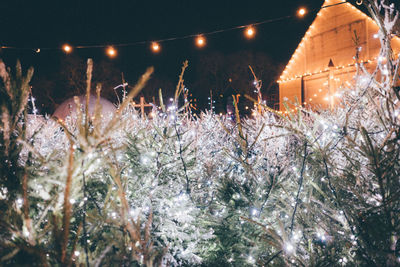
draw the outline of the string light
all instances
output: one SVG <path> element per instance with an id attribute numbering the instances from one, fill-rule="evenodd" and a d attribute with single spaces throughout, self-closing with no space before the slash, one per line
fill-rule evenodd
<path id="1" fill-rule="evenodd" d="M 299 17 L 303 17 L 307 12 L 308 11 L 304 8 L 300 8 L 297 13 Z"/>
<path id="2" fill-rule="evenodd" d="M 224 32 L 236 30 L 245 28 L 244 35 L 249 39 L 254 38 L 256 31 L 254 26 L 259 25 L 271 23 L 283 20 L 292 18 L 293 14 L 279 17 L 253 23 L 253 24 L 248 26 L 244 25 L 221 29 L 208 32 L 202 34 L 203 41 L 198 42 L 196 37 L 196 45 L 200 46 L 204 46 L 206 42 L 205 35 L 211 35 L 218 34 Z M 197 35 L 192 34 L 188 35 L 161 39 L 151 43 L 151 49 L 155 52 L 159 52 L 161 49 L 159 43 L 162 42 L 178 40 L 186 39 L 195 37 Z M 55 50 L 60 49 L 53 47 L 31 48 L 11 46 L 5 46 L 0 46 L 0 49 L 30 50 L 38 53 L 42 50 Z M 125 43 L 121 43 L 113 44 L 113 47 L 125 46 L 146 45 L 150 42 L 146 41 L 136 41 L 138 42 Z M 85 45 L 75 46 L 74 49 L 101 48 L 107 48 L 107 45 L 99 44 L 93 45 Z M 66 44 L 62 46 L 62 50 L 66 53 L 71 53 L 73 50 L 72 46 Z M 337 4 L 322 6 L 321 9 L 341 4 L 345 4 L 347 2 L 342 2 Z M 301 13 L 307 13 L 308 11 L 304 9 L 304 11 L 298 11 Z M 107 50 L 106 50 L 107 54 L 110 56 Z M 371 21 L 372 19 L 367 16 Z M 361 13 L 363 12 L 357 10 Z M 114 50 L 116 52 L 115 47 Z"/>
<path id="3" fill-rule="evenodd" d="M 108 56 L 112 58 L 116 56 L 117 54 L 116 50 L 111 46 L 107 48 L 107 52 L 106 50 Z"/>
<path id="4" fill-rule="evenodd" d="M 252 26 L 248 26 L 247 28 L 246 26 L 245 33 L 246 38 L 250 39 L 254 37 L 255 33 L 255 28 Z"/>
<path id="5" fill-rule="evenodd" d="M 319 72 L 309 73 L 305 73 L 301 75 L 296 75 L 293 77 L 289 78 L 287 74 L 290 69 L 296 64 L 295 60 L 304 49 L 304 44 L 312 34 L 313 31 L 315 31 L 315 21 L 309 28 L 296 49 L 279 80 L 278 83 L 282 82 L 289 81 L 306 76 L 316 74 Z M 375 23 L 371 18 L 361 11 L 356 8 L 356 7 L 345 1 L 341 2 L 323 6 L 321 8 L 317 15 L 318 16 L 322 16 L 325 9 L 336 6 L 345 4 L 347 6 L 351 8 L 359 14 L 374 23 Z M 297 13 L 299 17 L 303 12 L 307 13 L 307 10 L 304 8 L 300 8 Z M 348 67 L 355 65 L 353 64 L 350 64 L 336 67 L 336 69 Z M 326 69 L 324 70 L 320 70 L 321 73 L 325 71 L 330 71 Z M 371 62 L 371 59 L 366 62 Z M 301 10 L 304 9 L 304 11 Z"/>
<path id="6" fill-rule="evenodd" d="M 285 75 L 282 75 L 281 74 L 279 81 L 278 79 L 277 83 L 282 83 L 290 81 L 304 77 L 309 76 L 310 76 L 326 72 L 330 71 L 329 70 L 329 68 L 324 68 L 326 69 L 316 71 L 314 72 L 307 72 L 293 76 L 294 77 L 284 79 Z M 336 66 L 335 69 L 343 69 L 347 67 L 352 67 L 356 65 L 356 63 L 350 63 L 346 65 Z M 361 63 L 366 64 L 370 63 L 377 59 L 378 58 L 376 58 L 368 60 L 362 61 L 361 62 Z M 285 70 L 284 73 L 285 74 L 287 73 L 287 70 Z"/>
<path id="7" fill-rule="evenodd" d="M 62 48 L 65 53 L 69 53 L 72 52 L 72 47 L 70 45 L 66 44 L 64 44 Z"/>
<path id="8" fill-rule="evenodd" d="M 289 242 L 288 242 L 284 244 L 284 249 L 286 253 L 291 254 L 293 253 L 295 249 L 293 245 Z"/>
<path id="9" fill-rule="evenodd" d="M 196 45 L 201 48 L 202 47 L 204 47 L 206 43 L 206 42 L 205 38 L 201 35 L 197 37 L 196 40 Z"/>
<path id="10" fill-rule="evenodd" d="M 161 48 L 159 44 L 157 42 L 153 42 L 151 45 L 151 48 L 153 52 L 157 53 L 159 52 Z"/>

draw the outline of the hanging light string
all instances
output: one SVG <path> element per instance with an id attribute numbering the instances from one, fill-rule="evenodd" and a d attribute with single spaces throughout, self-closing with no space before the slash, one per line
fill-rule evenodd
<path id="1" fill-rule="evenodd" d="M 171 37 L 163 39 L 153 40 L 149 41 L 147 40 L 126 43 L 108 44 L 84 45 L 79 45 L 73 46 L 69 44 L 64 44 L 61 49 L 68 53 L 72 52 L 75 49 L 105 48 L 107 48 L 106 53 L 110 56 L 115 56 L 116 54 L 115 47 L 125 47 L 150 44 L 153 52 L 159 52 L 160 48 L 160 43 L 201 37 L 203 41 L 201 43 L 201 47 L 205 41 L 205 36 L 213 35 L 236 30 L 245 29 L 245 34 L 247 38 L 253 38 L 255 31 L 254 27 L 260 25 L 268 24 L 288 19 L 295 17 L 295 15 L 287 15 L 281 17 L 270 19 L 265 20 L 257 22 L 250 24 L 231 27 L 212 31 L 199 34 L 190 34 L 188 35 Z M 27 50 L 32 50 L 38 53 L 44 50 L 59 50 L 61 47 L 31 47 L 29 48 L 25 47 L 9 46 L 5 45 L 0 47 L 2 49 Z M 322 6 L 320 9 L 312 9 L 311 12 L 317 11 L 321 9 L 327 8 L 347 3 L 346 1 L 335 4 Z M 307 12 L 303 7 L 297 12 L 296 16 L 303 17 Z M 200 44 L 196 42 L 198 45 Z"/>

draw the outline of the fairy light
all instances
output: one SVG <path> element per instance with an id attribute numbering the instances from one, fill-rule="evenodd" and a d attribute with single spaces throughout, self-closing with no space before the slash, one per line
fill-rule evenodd
<path id="1" fill-rule="evenodd" d="M 258 214 L 258 210 L 256 208 L 252 208 L 250 212 L 252 216 L 256 216 Z"/>
<path id="2" fill-rule="evenodd" d="M 37 109 L 35 104 L 35 100 L 37 100 L 32 96 L 34 95 L 31 95 L 30 99 L 32 106 L 32 111 L 34 115 L 37 115 L 38 110 Z"/>
<path id="3" fill-rule="evenodd" d="M 152 42 L 151 47 L 152 51 L 156 53 L 158 53 L 161 49 L 160 45 L 158 45 L 160 44 L 156 42 Z"/>
<path id="4" fill-rule="evenodd" d="M 294 80 L 301 77 L 316 74 L 318 73 L 318 71 L 313 73 L 309 72 L 310 73 L 305 73 L 301 75 L 296 75 L 290 78 L 287 78 L 288 70 L 291 70 L 296 63 L 294 59 L 298 57 L 298 54 L 304 52 L 304 46 L 305 41 L 307 41 L 309 36 L 313 35 L 314 31 L 316 30 L 315 25 L 315 21 L 309 28 L 296 49 L 293 55 L 288 64 L 284 70 L 283 73 L 277 83 Z M 343 4 L 345 4 L 352 9 L 375 24 L 375 22 L 371 18 L 361 11 L 356 8 L 348 2 L 343 1 Z M 303 7 L 298 10 L 297 14 L 299 17 L 307 14 L 307 9 Z M 330 6 L 322 6 L 320 11 L 318 12 L 317 16 L 321 16 L 324 15 L 325 9 Z M 336 69 L 340 69 L 351 66 L 353 66 L 356 64 L 347 64 L 349 65 L 337 66 Z M 362 63 L 369 63 L 374 60 L 367 60 Z M 330 70 L 319 70 L 320 73 Z M 373 37 L 376 38 L 378 37 L 378 34 L 374 34 Z"/>
<path id="5" fill-rule="evenodd" d="M 284 71 L 277 83 L 282 83 L 298 79 L 303 77 L 310 76 L 327 72 L 329 72 L 329 68 L 325 68 L 314 72 L 306 72 L 302 74 L 298 74 L 291 77 L 285 79 L 285 75 L 283 75 L 287 73 L 287 70 Z M 346 68 L 356 66 L 356 63 L 350 63 L 348 64 L 337 66 L 334 68 L 337 70 Z M 360 62 L 363 64 L 367 64 L 372 62 L 377 59 L 376 58 L 367 60 Z"/>
<path id="6" fill-rule="evenodd" d="M 116 50 L 111 46 L 107 48 L 106 52 L 108 56 L 112 58 L 116 56 L 117 54 Z"/>
<path id="7" fill-rule="evenodd" d="M 323 242 L 327 241 L 326 240 L 326 236 L 324 232 L 325 231 L 319 230 L 317 232 L 317 238 Z"/>
<path id="8" fill-rule="evenodd" d="M 217 32 L 222 32 L 229 31 L 233 29 L 243 29 L 244 26 L 235 26 L 237 27 L 228 28 L 216 31 L 207 32 L 202 35 L 202 41 L 196 39 L 196 46 L 203 47 L 206 43 L 205 35 L 213 34 Z M 255 38 L 256 31 L 253 26 L 246 26 L 245 29 L 244 34 L 247 39 Z M 374 20 L 347 2 L 343 0 L 342 4 L 346 4 L 358 13 L 364 17 L 372 22 Z M 7 46 L 0 46 L 0 49 L 27 49 L 32 50 L 37 53 L 41 52 L 41 48 L 26 48 Z M 257 22 L 252 25 L 260 25 L 270 23 L 274 21 L 279 20 L 286 18 L 292 17 L 294 16 L 286 16 L 273 19 L 269 19 L 264 21 Z M 94 45 L 78 46 L 73 49 L 77 49 L 88 48 L 96 48 L 100 47 L 104 48 L 108 46 L 106 45 L 96 44 Z M 185 39 L 190 37 L 194 35 L 187 35 L 183 36 L 161 39 L 159 41 L 168 41 L 172 40 Z M 306 15 L 308 11 L 305 7 L 301 7 L 296 13 L 297 17 L 302 17 Z M 146 41 L 138 41 L 133 43 L 120 43 L 114 45 L 116 46 L 131 46 L 143 43 Z M 158 43 L 152 43 L 151 46 L 152 51 L 156 53 L 162 49 Z M 66 44 L 62 46 L 62 50 L 66 53 L 71 53 L 73 50 L 72 46 Z M 326 6 L 322 6 L 320 12 L 317 13 L 317 16 L 323 16 L 322 12 L 329 7 L 333 5 L 328 5 Z M 303 41 L 307 40 L 307 36 L 311 35 L 311 31 L 307 31 L 305 35 L 302 40 Z M 111 52 L 110 58 L 116 55 L 116 53 Z M 59 48 L 46 48 L 46 50 L 53 50 Z M 314 29 L 314 25 L 310 25 L 310 29 Z M 377 38 L 378 36 L 376 33 L 373 38 Z M 303 43 L 298 46 L 303 47 Z M 297 55 L 293 56 L 296 57 Z"/>
<path id="9" fill-rule="evenodd" d="M 62 48 L 65 53 L 69 53 L 72 52 L 72 47 L 70 45 L 66 44 L 64 44 Z"/>
<path id="10" fill-rule="evenodd" d="M 303 17 L 307 12 L 308 11 L 304 8 L 300 8 L 297 13 L 299 17 Z"/>
<path id="11" fill-rule="evenodd" d="M 200 37 L 199 35 L 196 39 L 196 46 L 200 48 L 205 46 L 206 42 L 205 37 L 200 35 Z"/>
<path id="12" fill-rule="evenodd" d="M 249 263 L 254 264 L 255 262 L 255 260 L 253 256 L 249 255 L 247 260 L 248 260 Z"/>
<path id="13" fill-rule="evenodd" d="M 286 253 L 291 254 L 294 252 L 294 247 L 290 242 L 286 242 L 288 243 L 284 244 L 284 249 Z"/>
<path id="14" fill-rule="evenodd" d="M 254 38 L 255 34 L 255 28 L 253 26 L 250 26 L 246 27 L 245 31 L 245 35 L 247 39 L 249 39 Z"/>

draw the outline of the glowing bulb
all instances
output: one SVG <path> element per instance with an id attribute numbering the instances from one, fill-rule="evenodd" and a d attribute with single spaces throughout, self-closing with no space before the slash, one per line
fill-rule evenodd
<path id="1" fill-rule="evenodd" d="M 252 210 L 251 208 L 251 214 L 252 216 L 256 216 L 258 213 L 257 209 L 253 208 Z"/>
<path id="2" fill-rule="evenodd" d="M 198 47 L 202 47 L 205 46 L 206 42 L 205 38 L 202 36 L 198 36 L 196 39 L 196 44 Z"/>
<path id="3" fill-rule="evenodd" d="M 291 254 L 294 250 L 294 246 L 290 243 L 286 243 L 284 246 L 284 250 L 289 254 Z"/>
<path id="4" fill-rule="evenodd" d="M 110 46 L 110 47 L 107 48 L 106 52 L 108 56 L 112 58 L 113 57 L 115 57 L 117 53 L 115 49 L 114 48 Z"/>
<path id="5" fill-rule="evenodd" d="M 305 8 L 300 8 L 298 11 L 298 15 L 299 17 L 303 17 L 307 12 Z"/>
<path id="6" fill-rule="evenodd" d="M 153 42 L 151 46 L 151 49 L 154 50 L 152 51 L 156 53 L 160 51 L 161 47 L 160 46 L 157 42 Z"/>
<path id="7" fill-rule="evenodd" d="M 255 263 L 255 259 L 250 255 L 248 258 L 248 260 L 249 262 L 254 264 Z"/>
<path id="8" fill-rule="evenodd" d="M 253 38 L 255 34 L 255 30 L 254 27 L 250 26 L 248 26 L 245 31 L 245 35 L 248 39 Z"/>
<path id="9" fill-rule="evenodd" d="M 68 53 L 72 52 L 72 47 L 70 45 L 66 44 L 64 46 L 63 44 L 62 50 L 63 48 L 64 52 Z"/>

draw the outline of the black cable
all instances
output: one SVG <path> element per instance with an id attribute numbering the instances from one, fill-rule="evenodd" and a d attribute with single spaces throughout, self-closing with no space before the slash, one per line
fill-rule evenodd
<path id="1" fill-rule="evenodd" d="M 125 47 L 146 44 L 150 44 L 154 42 L 160 43 L 165 42 L 187 39 L 192 38 L 199 36 L 205 36 L 212 35 L 234 30 L 243 29 L 250 26 L 254 26 L 266 24 L 288 19 L 295 17 L 295 15 L 288 15 L 276 18 L 268 19 L 250 24 L 231 27 L 212 31 L 199 34 L 190 34 L 188 35 L 171 37 L 163 39 L 155 40 L 146 40 L 134 42 L 126 43 L 108 44 L 86 45 L 81 45 L 73 46 L 74 49 L 86 49 L 95 48 L 118 47 Z M 28 50 L 32 50 L 36 52 L 40 52 L 42 50 L 60 50 L 60 47 L 35 47 L 25 48 L 21 47 L 11 46 L 3 45 L 5 46 L 0 46 L 0 49 Z M 348 2 L 342 2 L 334 4 L 323 6 L 319 9 L 313 9 L 309 12 L 314 12 L 322 9 L 344 4 Z"/>

